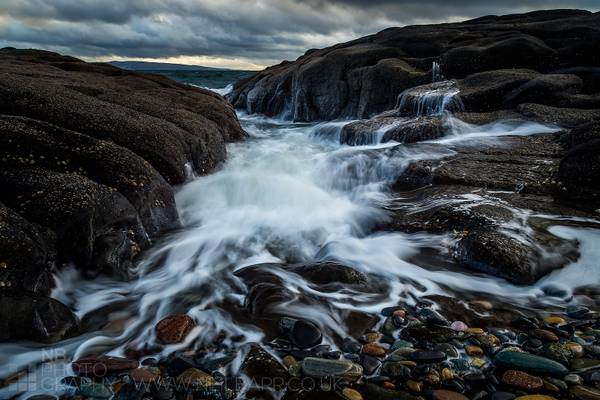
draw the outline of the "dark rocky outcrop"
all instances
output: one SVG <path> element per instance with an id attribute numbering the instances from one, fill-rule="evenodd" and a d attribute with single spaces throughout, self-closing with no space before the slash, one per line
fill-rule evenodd
<path id="1" fill-rule="evenodd" d="M 53 283 L 51 271 L 64 263 L 72 263 L 90 277 L 103 273 L 127 278 L 129 268 L 139 253 L 150 245 L 152 239 L 180 225 L 171 185 L 185 182 L 190 169 L 199 174 L 208 173 L 225 160 L 225 142 L 242 139 L 245 135 L 231 107 L 219 96 L 209 91 L 180 84 L 158 75 L 135 73 L 103 64 L 90 64 L 74 58 L 46 51 L 5 48 L 0 50 L 0 223 L 0 296 L 3 306 L 10 303 L 23 312 L 23 322 L 2 314 L 4 339 L 60 340 L 76 323 L 68 308 L 47 297 Z M 42 325 L 27 333 L 27 324 L 33 320 Z"/>
<path id="2" fill-rule="evenodd" d="M 500 143 L 481 147 L 456 147 L 454 155 L 437 160 L 418 161 L 411 163 L 392 186 L 401 195 L 391 208 L 390 220 L 380 229 L 416 232 L 449 233 L 455 240 L 451 253 L 459 264 L 469 269 L 503 277 L 515 283 L 530 284 L 549 272 L 577 258 L 577 243 L 557 237 L 548 231 L 549 222 L 543 218 L 523 217 L 529 213 L 587 216 L 587 212 L 560 205 L 554 201 L 561 188 L 556 178 L 564 162 L 565 149 L 558 140 L 559 133 L 510 138 Z"/>
<path id="3" fill-rule="evenodd" d="M 600 13 L 577 10 L 547 10 L 514 15 L 483 17 L 459 23 L 390 28 L 369 36 L 323 49 L 310 51 L 293 62 L 286 62 L 266 69 L 253 77 L 237 83 L 229 99 L 236 107 L 272 116 L 279 115 L 299 121 L 329 120 L 339 118 L 366 118 L 393 108 L 399 95 L 403 90 L 433 81 L 432 62 L 438 62 L 445 78 L 462 81 L 461 94 L 464 98 L 467 111 L 490 111 L 502 105 L 513 107 L 524 102 L 585 109 L 598 108 L 598 70 L 600 59 L 597 50 L 600 40 Z"/>

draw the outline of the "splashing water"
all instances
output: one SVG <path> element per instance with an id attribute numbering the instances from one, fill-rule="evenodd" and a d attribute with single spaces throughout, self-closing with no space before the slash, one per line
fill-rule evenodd
<path id="1" fill-rule="evenodd" d="M 70 373 L 70 360 L 94 353 L 121 355 L 128 349 L 147 349 L 155 345 L 154 325 L 165 316 L 174 313 L 187 313 L 201 322 L 184 343 L 163 348 L 157 355 L 165 356 L 179 349 L 210 342 L 220 336 L 233 347 L 241 334 L 244 342 L 261 342 L 267 334 L 250 319 L 241 317 L 248 288 L 235 272 L 247 266 L 262 263 L 291 263 L 319 261 L 338 261 L 383 282 L 374 290 L 364 292 L 346 289 L 324 292 L 298 275 L 274 266 L 270 269 L 296 297 L 284 305 L 286 314 L 309 318 L 321 327 L 329 344 L 350 331 L 342 316 L 346 311 L 379 312 L 383 307 L 401 302 L 413 303 L 424 295 L 462 293 L 493 293 L 508 303 L 525 305 L 536 299 L 552 303 L 557 299 L 545 299 L 543 287 L 559 280 L 567 292 L 587 283 L 578 278 L 577 268 L 588 268 L 597 259 L 591 243 L 598 240 L 598 230 L 565 228 L 566 220 L 553 216 L 556 234 L 580 241 L 585 255 L 576 263 L 531 286 L 515 286 L 497 278 L 443 268 L 430 268 L 423 250 L 436 253 L 440 260 L 446 258 L 452 239 L 444 235 L 387 232 L 369 233 L 373 225 L 388 218 L 383 208 L 391 198 L 386 188 L 412 160 L 442 158 L 452 153 L 446 142 L 489 140 L 500 136 L 552 132 L 557 129 L 532 123 L 500 122 L 479 127 L 454 121 L 452 134 L 438 141 L 438 147 L 424 142 L 411 145 L 384 144 L 351 147 L 314 137 L 312 124 L 297 124 L 241 114 L 241 122 L 250 135 L 247 141 L 228 145 L 229 159 L 221 170 L 209 176 L 197 177 L 179 189 L 176 199 L 185 228 L 166 238 L 147 253 L 136 270 L 137 277 L 129 283 L 105 278 L 87 282 L 72 268 L 57 274 L 57 288 L 52 295 L 91 321 L 100 321 L 91 332 L 46 348 L 27 343 L 0 343 L 0 365 L 5 376 L 32 366 L 27 379 L 41 375 L 55 386 L 57 380 Z M 439 93 L 447 93 L 447 85 L 445 89 L 424 98 L 417 112 L 430 113 L 447 109 L 447 101 L 439 101 Z M 14 392 L 22 380 L 0 390 L 0 397 Z M 303 298 L 318 298 L 318 303 L 307 303 Z M 49 365 L 53 373 L 43 373 Z"/>

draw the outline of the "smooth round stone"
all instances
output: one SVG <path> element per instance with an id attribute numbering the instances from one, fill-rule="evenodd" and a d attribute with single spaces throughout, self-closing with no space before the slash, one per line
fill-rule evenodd
<path id="1" fill-rule="evenodd" d="M 445 353 L 441 351 L 431 350 L 433 351 L 416 351 L 409 354 L 410 359 L 417 362 L 423 362 L 432 363 L 444 361 L 447 357 Z"/>
<path id="2" fill-rule="evenodd" d="M 589 313 L 589 309 L 587 307 L 578 305 L 568 305 L 565 311 L 568 317 L 576 319 L 583 318 Z"/>
<path id="3" fill-rule="evenodd" d="M 475 371 L 467 373 L 463 376 L 464 380 L 468 381 L 469 382 L 478 382 L 487 381 L 488 379 L 484 373 L 480 371 Z"/>
<path id="4" fill-rule="evenodd" d="M 417 311 L 417 317 L 426 324 L 431 325 L 447 326 L 449 324 L 448 320 L 436 311 L 432 309 L 428 308 L 422 308 Z"/>
<path id="5" fill-rule="evenodd" d="M 483 300 L 475 300 L 470 302 L 471 305 L 484 310 L 489 311 L 493 309 L 493 305 L 491 302 Z"/>
<path id="6" fill-rule="evenodd" d="M 480 335 L 485 333 L 485 331 L 483 329 L 479 328 L 467 328 L 464 332 L 468 334 Z"/>
<path id="7" fill-rule="evenodd" d="M 462 332 L 468 329 L 468 328 L 467 324 L 461 321 L 454 321 L 450 326 L 451 329 L 458 332 Z"/>
<path id="8" fill-rule="evenodd" d="M 383 363 L 379 374 L 393 378 L 402 378 L 410 376 L 410 369 L 406 366 L 400 362 L 389 362 L 387 361 Z"/>
<path id="9" fill-rule="evenodd" d="M 111 400 L 134 400 L 143 399 L 145 392 L 142 385 L 137 385 L 133 383 L 128 383 L 121 386 L 118 390 L 118 392 L 115 388 L 116 394 Z"/>
<path id="10" fill-rule="evenodd" d="M 591 355 L 591 356 L 596 358 L 600 358 L 600 346 L 596 345 L 583 345 L 585 346 L 580 346 L 585 352 L 587 354 Z"/>
<path id="11" fill-rule="evenodd" d="M 568 374 L 563 378 L 565 382 L 569 384 L 570 385 L 579 385 L 583 384 L 583 380 L 582 377 L 576 374 Z"/>
<path id="12" fill-rule="evenodd" d="M 547 357 L 566 365 L 574 356 L 572 351 L 568 345 L 560 343 L 551 343 L 544 346 L 543 354 Z"/>
<path id="13" fill-rule="evenodd" d="M 532 351 L 539 351 L 543 346 L 543 344 L 541 340 L 535 338 L 531 338 L 531 339 L 526 340 L 522 345 L 525 350 Z"/>
<path id="14" fill-rule="evenodd" d="M 499 339 L 495 335 L 491 334 L 483 334 L 485 335 L 481 335 L 477 336 L 477 339 L 482 346 L 486 348 L 491 348 L 499 346 L 501 343 Z"/>
<path id="15" fill-rule="evenodd" d="M 293 345 L 301 349 L 311 348 L 321 343 L 322 339 L 322 334 L 319 328 L 313 323 L 301 320 L 297 320 L 293 325 L 289 334 L 290 340 Z"/>
<path id="16" fill-rule="evenodd" d="M 374 374 L 381 364 L 381 363 L 378 358 L 368 355 L 363 355 L 361 360 L 361 364 L 365 375 L 370 375 Z"/>
<path id="17" fill-rule="evenodd" d="M 550 317 L 546 317 L 544 320 L 545 323 L 551 325 L 563 325 L 567 322 L 562 318 L 557 316 L 548 316 Z"/>
<path id="18" fill-rule="evenodd" d="M 394 335 L 393 334 L 398 328 L 392 317 L 387 317 L 381 329 L 381 332 L 385 335 L 390 336 Z"/>
<path id="19" fill-rule="evenodd" d="M 449 344 L 445 343 L 444 343 L 437 345 L 434 350 L 440 351 L 444 353 L 450 358 L 454 358 L 459 356 L 458 350 L 453 346 Z"/>
<path id="20" fill-rule="evenodd" d="M 517 388 L 524 389 L 529 391 L 539 389 L 544 385 L 543 381 L 540 377 L 533 376 L 521 371 L 511 370 L 507 370 L 502 377 L 502 381 L 505 385 L 512 386 Z"/>
<path id="21" fill-rule="evenodd" d="M 385 348 L 377 344 L 373 343 L 368 343 L 364 345 L 362 349 L 362 353 L 365 354 L 375 357 L 385 357 L 386 353 L 386 352 Z"/>
<path id="22" fill-rule="evenodd" d="M 306 357 L 302 363 L 302 370 L 305 375 L 313 377 L 328 377 L 337 376 L 353 380 L 359 379 L 363 373 L 363 368 L 359 365 L 347 360 L 330 360 L 311 357 Z"/>
<path id="23" fill-rule="evenodd" d="M 391 353 L 388 355 L 387 359 L 391 361 L 401 361 L 405 360 L 410 359 L 410 355 L 415 352 L 415 349 L 402 347 L 395 350 Z"/>
<path id="24" fill-rule="evenodd" d="M 420 393 L 421 392 L 423 387 L 423 384 L 424 383 L 411 380 L 409 380 L 406 382 L 406 386 L 412 391 L 416 393 Z"/>
<path id="25" fill-rule="evenodd" d="M 361 351 L 362 345 L 356 341 L 350 338 L 346 338 L 343 342 L 341 348 L 342 351 L 346 353 L 358 353 Z"/>
<path id="26" fill-rule="evenodd" d="M 487 363 L 485 360 L 477 357 L 473 357 L 475 358 L 472 358 L 470 363 L 474 368 L 478 368 L 480 369 L 484 367 Z"/>
<path id="27" fill-rule="evenodd" d="M 543 287 L 542 288 L 542 292 L 543 290 L 544 294 L 550 297 L 565 298 L 569 296 L 570 295 L 569 291 L 565 288 L 555 285 L 550 284 Z"/>
<path id="28" fill-rule="evenodd" d="M 575 359 L 571 361 L 570 367 L 577 372 L 582 372 L 598 368 L 600 368 L 600 360 L 585 358 L 581 358 L 579 359 Z"/>
<path id="29" fill-rule="evenodd" d="M 469 362 L 465 359 L 459 359 L 461 358 L 457 359 L 451 359 L 450 361 L 456 370 L 460 371 L 464 371 L 469 370 L 470 366 Z"/>
<path id="30" fill-rule="evenodd" d="M 449 368 L 443 368 L 441 372 L 441 379 L 444 381 L 450 380 L 454 378 L 454 375 L 451 369 Z"/>
<path id="31" fill-rule="evenodd" d="M 435 400 L 467 400 L 469 399 L 465 396 L 459 393 L 453 391 L 445 390 L 434 390 L 432 393 L 432 398 Z"/>
<path id="32" fill-rule="evenodd" d="M 129 376 L 134 382 L 139 383 L 153 383 L 157 382 L 160 378 L 160 371 L 151 370 L 147 368 L 138 368 L 129 372 Z"/>
<path id="33" fill-rule="evenodd" d="M 475 357 L 479 357 L 483 356 L 484 352 L 483 351 L 480 347 L 472 345 L 467 345 L 469 346 L 465 346 L 465 350 L 469 356 Z"/>
<path id="34" fill-rule="evenodd" d="M 174 315 L 169 315 L 158 322 L 155 328 L 156 338 L 157 342 L 163 344 L 174 344 L 182 342 L 192 330 L 196 327 L 196 323 L 190 316 L 183 314 L 178 314 Z"/>
<path id="35" fill-rule="evenodd" d="M 550 389 L 546 384 L 547 383 L 551 385 L 552 385 L 558 389 L 558 391 L 566 391 L 568 388 L 567 384 L 562 380 L 555 378 L 549 377 L 545 377 L 545 386 L 547 390 L 553 390 L 554 392 L 554 389 Z"/>
<path id="36" fill-rule="evenodd" d="M 344 388 L 341 393 L 341 397 L 346 400 L 363 400 L 363 398 L 361 394 L 357 391 L 351 388 Z"/>
<path id="37" fill-rule="evenodd" d="M 558 342 L 559 338 L 554 333 L 547 330 L 541 329 L 535 329 L 530 331 L 529 330 L 529 335 L 532 337 L 536 338 L 544 342 Z"/>
<path id="38" fill-rule="evenodd" d="M 195 368 L 191 368 L 178 375 L 175 381 L 178 385 L 186 387 L 205 388 L 217 384 L 217 383 L 213 376 Z"/>
<path id="39" fill-rule="evenodd" d="M 567 374 L 568 370 L 562 364 L 544 357 L 539 356 L 527 353 L 511 351 L 501 351 L 494 358 L 494 364 L 501 368 L 522 370 L 523 371 L 535 374 L 555 376 L 563 376 Z"/>
<path id="40" fill-rule="evenodd" d="M 361 340 L 366 343 L 373 343 L 378 341 L 382 336 L 380 333 L 376 332 L 371 332 L 366 334 L 361 337 Z"/>
<path id="41" fill-rule="evenodd" d="M 578 385 L 576 386 L 572 386 L 568 391 L 576 398 L 582 400 L 600 400 L 600 390 L 587 387 Z"/>

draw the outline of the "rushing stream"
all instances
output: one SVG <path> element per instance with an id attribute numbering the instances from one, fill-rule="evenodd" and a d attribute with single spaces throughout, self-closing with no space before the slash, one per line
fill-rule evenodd
<path id="1" fill-rule="evenodd" d="M 29 367 L 30 372 L 0 391 L 0 397 L 20 389 L 30 390 L 36 384 L 43 394 L 56 387 L 56 381 L 70 373 L 70 360 L 90 354 L 107 353 L 121 355 L 128 349 L 144 349 L 153 356 L 166 355 L 193 342 L 208 343 L 222 335 L 229 343 L 260 342 L 268 335 L 249 319 L 239 317 L 248 289 L 234 272 L 251 265 L 268 262 L 287 264 L 311 261 L 338 261 L 378 279 L 381 283 L 374 292 L 359 292 L 349 289 L 321 292 L 298 275 L 274 267 L 273 271 L 296 297 L 284 305 L 286 314 L 310 319 L 323 329 L 326 343 L 334 344 L 337 337 L 345 337 L 350 330 L 341 315 L 348 311 L 375 312 L 401 301 L 411 303 L 426 295 L 468 293 L 493 294 L 496 299 L 525 307 L 535 304 L 563 304 L 575 288 L 600 280 L 600 270 L 592 265 L 600 256 L 600 230 L 568 227 L 563 217 L 542 216 L 553 221 L 552 232 L 559 237 L 578 239 L 582 256 L 577 262 L 553 273 L 532 286 L 515 286 L 501 279 L 454 268 L 452 263 L 433 264 L 446 258 L 451 238 L 441 235 L 388 232 L 370 233 L 371 227 L 387 218 L 386 207 L 394 198 L 387 187 L 412 160 L 440 158 L 452 154 L 455 143 L 479 144 L 492 141 L 503 146 L 502 136 L 554 132 L 557 128 L 532 123 L 498 122 L 480 127 L 469 125 L 449 117 L 453 133 L 435 142 L 406 146 L 392 142 L 381 144 L 376 137 L 371 144 L 351 147 L 317 133 L 324 125 L 292 123 L 257 116 L 239 115 L 249 139 L 228 145 L 228 161 L 219 171 L 207 176 L 193 177 L 179 189 L 176 197 L 184 227 L 155 245 L 138 266 L 133 281 L 123 282 L 105 278 L 86 281 L 73 268 L 59 272 L 53 296 L 71 307 L 92 329 L 88 333 L 44 349 L 29 343 L 0 344 L 1 375 L 8 376 Z M 171 313 L 187 313 L 200 323 L 185 342 L 153 351 L 155 323 Z M 568 294 L 562 298 L 547 297 L 543 289 L 547 285 L 559 286 Z M 486 202 L 485 198 L 474 194 L 464 202 Z M 339 129 L 343 122 L 328 123 L 330 130 Z M 320 304 L 305 302 L 305 297 L 319 298 Z"/>

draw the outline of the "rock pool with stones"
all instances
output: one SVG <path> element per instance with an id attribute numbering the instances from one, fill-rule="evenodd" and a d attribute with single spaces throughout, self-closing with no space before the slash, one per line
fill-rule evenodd
<path id="1" fill-rule="evenodd" d="M 184 226 L 155 245 L 137 266 L 130 283 L 103 278 L 86 280 L 74 269 L 61 270 L 53 296 L 77 311 L 86 333 L 48 347 L 26 343 L 0 344 L 1 398 L 193 399 L 493 399 L 600 398 L 600 323 L 596 314 L 598 296 L 591 287 L 600 280 L 600 226 L 595 218 L 536 212 L 501 202 L 510 190 L 413 197 L 391 188 L 413 162 L 439 162 L 465 149 L 510 148 L 513 138 L 556 134 L 561 128 L 520 120 L 500 120 L 478 125 L 466 124 L 438 107 L 430 95 L 421 110 L 433 109 L 445 128 L 443 136 L 411 144 L 383 139 L 389 126 L 378 123 L 376 132 L 353 147 L 340 142 L 346 121 L 315 124 L 297 123 L 251 115 L 238 116 L 250 138 L 228 146 L 228 162 L 215 174 L 189 178 L 175 196 Z M 489 226 L 513 240 L 528 242 L 536 226 L 560 243 L 539 249 L 551 259 L 566 257 L 567 262 L 534 283 L 525 284 L 466 269 L 456 258 L 457 236 L 440 230 L 383 230 L 400 212 L 404 216 L 442 205 L 466 209 L 503 203 L 513 216 Z M 458 104 L 447 98 L 456 92 L 441 94 L 441 104 Z M 405 122 L 394 120 L 393 129 Z"/>

